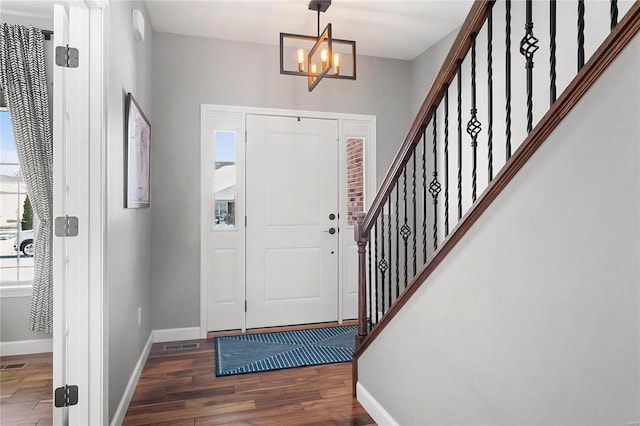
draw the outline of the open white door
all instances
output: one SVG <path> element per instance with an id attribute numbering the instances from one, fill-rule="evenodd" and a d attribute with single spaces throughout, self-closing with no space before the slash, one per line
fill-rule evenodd
<path id="1" fill-rule="evenodd" d="M 90 342 L 90 303 L 89 292 L 91 280 L 89 273 L 90 246 L 89 241 L 89 141 L 89 63 L 88 59 L 89 29 L 88 9 L 81 2 L 69 2 L 68 6 L 54 5 L 54 45 L 76 47 L 84 56 L 77 67 L 54 66 L 53 129 L 54 175 L 53 218 L 77 218 L 79 223 L 77 236 L 61 236 L 60 229 L 54 226 L 53 248 L 54 304 L 54 322 L 53 385 L 54 389 L 71 385 L 78 386 L 78 404 L 68 407 L 54 408 L 54 424 L 91 425 L 89 413 L 89 385 L 91 373 L 89 366 Z"/>

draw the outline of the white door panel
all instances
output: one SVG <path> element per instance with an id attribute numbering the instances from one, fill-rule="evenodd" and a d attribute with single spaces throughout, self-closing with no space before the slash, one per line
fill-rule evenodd
<path id="1" fill-rule="evenodd" d="M 337 231 L 339 221 L 330 219 L 329 214 L 338 214 L 337 161 L 338 134 L 337 121 L 305 118 L 248 115 L 246 159 L 247 181 L 247 264 L 246 268 L 247 328 L 331 321 L 338 320 L 338 234 L 326 232 L 332 227 Z"/>

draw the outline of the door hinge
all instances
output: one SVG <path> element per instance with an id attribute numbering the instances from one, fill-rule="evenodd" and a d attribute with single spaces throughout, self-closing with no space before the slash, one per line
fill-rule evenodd
<path id="1" fill-rule="evenodd" d="M 79 221 L 77 217 L 65 215 L 65 216 L 56 217 L 54 226 L 55 230 L 55 235 L 58 237 L 73 237 L 78 236 Z"/>
<path id="2" fill-rule="evenodd" d="M 76 48 L 70 48 L 68 44 L 65 46 L 56 46 L 55 59 L 55 64 L 62 67 L 71 68 L 77 68 L 79 65 L 79 50 Z"/>
<path id="3" fill-rule="evenodd" d="M 244 306 L 244 310 L 246 314 L 247 311 L 247 302 L 245 299 Z"/>
<path id="4" fill-rule="evenodd" d="M 55 390 L 55 397 L 54 399 L 55 403 L 55 407 L 64 407 L 76 405 L 78 402 L 78 386 L 74 385 L 65 385 L 64 387 L 60 387 Z"/>
<path id="5" fill-rule="evenodd" d="M 247 226 L 247 217 L 245 214 L 245 229 Z"/>

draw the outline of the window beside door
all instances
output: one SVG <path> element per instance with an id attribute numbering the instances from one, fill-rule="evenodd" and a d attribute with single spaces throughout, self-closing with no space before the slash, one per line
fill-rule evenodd
<path id="1" fill-rule="evenodd" d="M 213 229 L 235 229 L 235 223 L 236 185 L 237 181 L 236 166 L 236 132 L 232 131 L 214 131 L 214 157 L 215 167 L 213 181 L 214 179 L 214 208 Z"/>
<path id="2" fill-rule="evenodd" d="M 0 269 L 0 288 L 30 286 L 33 276 L 34 220 L 34 216 L 20 169 L 10 117 L 6 108 L 0 108 Z"/>

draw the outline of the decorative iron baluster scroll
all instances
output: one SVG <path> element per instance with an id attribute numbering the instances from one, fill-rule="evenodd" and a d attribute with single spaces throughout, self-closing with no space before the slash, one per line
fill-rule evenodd
<path id="1" fill-rule="evenodd" d="M 434 212 L 433 233 L 433 244 L 434 254 L 438 247 L 437 240 L 437 219 L 438 217 L 437 200 L 438 195 L 441 190 L 441 186 L 437 179 L 438 174 L 437 159 L 437 108 L 433 108 L 432 126 L 433 130 L 433 170 L 433 179 L 429 186 L 429 191 L 433 199 Z"/>
<path id="2" fill-rule="evenodd" d="M 520 52 L 526 59 L 527 99 L 527 132 L 530 133 L 532 129 L 533 117 L 533 71 L 534 63 L 533 58 L 535 53 L 539 48 L 538 44 L 539 40 L 533 35 L 532 8 L 532 0 L 526 0 L 526 14 L 525 35 L 521 41 L 520 46 Z"/>
<path id="3" fill-rule="evenodd" d="M 384 306 L 385 294 L 385 280 L 386 272 L 389 267 L 389 263 L 385 259 L 385 230 L 384 209 L 384 205 L 381 216 L 380 214 L 381 222 L 381 259 L 378 263 L 378 267 L 381 273 L 381 277 L 380 294 L 381 297 L 380 302 L 380 312 L 384 317 L 385 310 Z M 389 217 L 389 221 L 391 220 Z"/>
<path id="4" fill-rule="evenodd" d="M 610 27 L 611 31 L 614 29 L 618 22 L 618 11 L 617 0 L 611 0 L 610 5 L 610 12 L 611 22 Z"/>
<path id="5" fill-rule="evenodd" d="M 378 271 L 374 275 L 375 298 L 376 302 L 374 316 L 375 314 L 375 323 L 377 324 L 379 320 L 378 314 L 379 310 L 379 296 L 378 294 L 379 290 Z M 377 266 L 379 270 L 380 268 L 378 261 L 378 220 L 376 220 L 373 227 L 374 231 L 374 259 L 376 263 L 376 267 Z"/>
<path id="6" fill-rule="evenodd" d="M 511 156 L 511 0 L 505 0 L 505 15 L 506 25 L 505 29 L 506 33 L 505 38 L 506 41 L 505 46 L 505 84 L 506 106 L 506 117 L 505 121 L 506 127 L 506 160 L 508 161 Z"/>
<path id="7" fill-rule="evenodd" d="M 578 50 L 577 53 L 577 68 L 579 72 L 584 65 L 585 60 L 584 43 L 584 31 L 585 23 L 584 19 L 585 9 L 584 0 L 578 0 L 578 10 L 577 33 Z"/>
<path id="8" fill-rule="evenodd" d="M 471 136 L 472 158 L 472 201 L 475 202 L 477 197 L 477 137 L 481 130 L 481 124 L 477 118 L 476 91 L 476 41 L 477 33 L 472 33 L 471 52 L 471 108 L 470 112 L 471 116 L 470 120 L 467 125 L 466 131 Z"/>
<path id="9" fill-rule="evenodd" d="M 407 179 L 406 172 L 406 166 L 403 173 L 403 195 L 404 217 L 404 222 L 400 230 L 400 234 L 404 241 L 404 287 L 406 288 L 408 281 L 408 239 L 412 232 L 410 227 L 408 226 L 407 209 Z M 396 299 L 399 295 L 399 287 L 396 290 Z"/>

